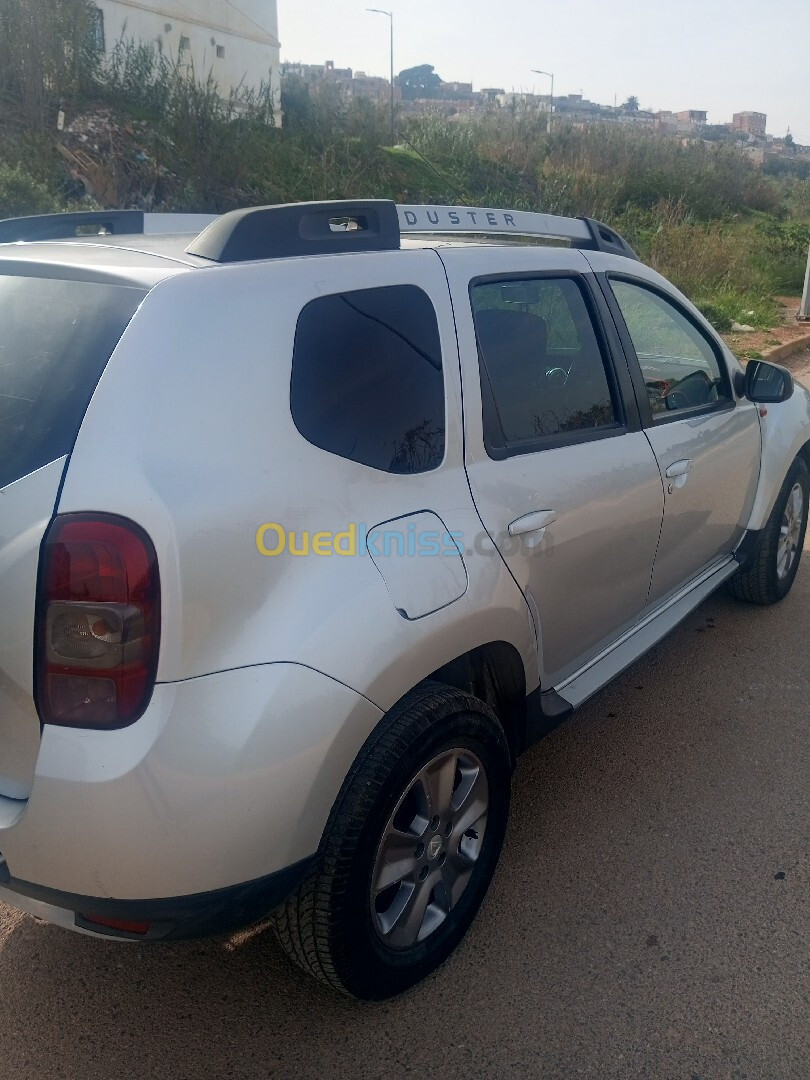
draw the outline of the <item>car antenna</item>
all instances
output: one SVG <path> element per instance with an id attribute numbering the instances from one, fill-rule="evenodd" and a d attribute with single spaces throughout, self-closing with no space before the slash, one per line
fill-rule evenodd
<path id="1" fill-rule="evenodd" d="M 398 137 L 417 155 L 456 196 L 460 200 L 462 205 L 468 206 L 469 204 L 466 198 L 454 186 L 402 133 L 398 133 Z"/>

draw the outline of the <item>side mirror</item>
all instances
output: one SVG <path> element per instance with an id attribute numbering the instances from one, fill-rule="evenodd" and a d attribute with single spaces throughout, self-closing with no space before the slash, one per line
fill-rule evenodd
<path id="1" fill-rule="evenodd" d="M 745 372 L 745 396 L 754 403 L 765 404 L 779 403 L 787 400 L 792 396 L 794 389 L 794 382 L 791 374 L 785 367 L 760 360 L 750 360 L 747 365 Z"/>

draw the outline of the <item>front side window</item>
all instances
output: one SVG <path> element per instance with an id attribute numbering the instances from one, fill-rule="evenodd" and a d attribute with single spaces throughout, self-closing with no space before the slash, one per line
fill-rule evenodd
<path id="1" fill-rule="evenodd" d="M 291 410 L 297 429 L 311 443 L 333 454 L 388 473 L 413 474 L 433 470 L 442 463 L 445 445 L 445 402 L 441 350 L 436 313 L 428 296 L 416 286 L 404 285 L 354 291 L 317 298 L 302 310 L 296 330 L 291 387 Z"/>
<path id="2" fill-rule="evenodd" d="M 611 280 L 611 286 L 625 322 L 642 371 L 653 416 L 659 418 L 687 409 L 710 406 L 731 399 L 730 391 L 724 378 L 716 352 L 708 339 L 674 304 L 650 289 L 624 280 Z"/>
<path id="3" fill-rule="evenodd" d="M 601 433 L 622 424 L 591 315 L 579 285 L 571 278 L 537 278 L 483 283 L 472 287 L 472 302 L 480 356 L 485 438 L 488 451 L 530 452 L 537 448 L 538 440 Z"/>

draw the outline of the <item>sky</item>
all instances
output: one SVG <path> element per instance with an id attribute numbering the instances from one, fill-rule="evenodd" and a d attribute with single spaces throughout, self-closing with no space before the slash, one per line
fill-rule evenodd
<path id="1" fill-rule="evenodd" d="M 391 0 L 379 4 L 394 14 L 396 72 L 423 63 L 432 64 L 444 81 L 472 81 L 476 89 L 491 86 L 548 93 L 550 79 L 531 74 L 533 68 L 555 73 L 555 95 L 578 93 L 603 104 L 621 103 L 634 94 L 644 109 L 708 109 L 708 123 L 728 123 L 735 111 L 767 112 L 769 134 L 782 137 L 789 128 L 797 142 L 810 146 L 810 0 L 677 0 L 666 4 L 656 0 Z M 389 22 L 384 16 L 367 13 L 362 0 L 277 0 L 282 60 L 318 63 L 333 59 L 336 65 L 387 77 L 389 70 Z"/>

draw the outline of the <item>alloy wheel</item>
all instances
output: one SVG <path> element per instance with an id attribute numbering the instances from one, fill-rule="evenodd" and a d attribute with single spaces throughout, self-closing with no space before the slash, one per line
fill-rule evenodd
<path id="1" fill-rule="evenodd" d="M 479 758 L 469 749 L 454 748 L 442 752 L 425 765 L 411 781 L 387 823 L 377 853 L 371 883 L 372 920 L 378 937 L 390 948 L 403 951 L 423 941 L 440 927 L 461 898 L 469 882 L 483 845 L 489 807 L 489 786 L 485 770 Z"/>

